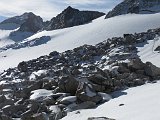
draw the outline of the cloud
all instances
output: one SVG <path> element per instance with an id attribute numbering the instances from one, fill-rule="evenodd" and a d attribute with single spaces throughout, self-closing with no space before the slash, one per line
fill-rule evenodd
<path id="1" fill-rule="evenodd" d="M 48 20 L 55 16 L 68 6 L 70 5 L 71 6 L 77 8 L 81 10 L 96 10 L 104 12 L 106 12 L 112 8 L 117 4 L 123 0 L 0 0 L 0 16 L 9 17 L 17 15 L 20 15 L 24 13 L 25 12 L 33 12 L 38 15 L 39 15 L 45 19 L 46 20 Z"/>

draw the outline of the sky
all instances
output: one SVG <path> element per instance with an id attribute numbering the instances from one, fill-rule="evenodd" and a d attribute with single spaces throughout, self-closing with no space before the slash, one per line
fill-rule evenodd
<path id="1" fill-rule="evenodd" d="M 58 14 L 66 8 L 66 7 L 71 6 L 78 9 L 83 10 L 92 10 L 104 12 L 106 13 L 113 8 L 115 8 L 113 7 L 122 1 L 123 0 L 0 0 L 0 21 L 6 18 L 7 17 L 11 17 L 16 15 L 20 15 L 24 13 L 25 12 L 32 12 L 40 16 L 45 20 L 50 20 L 50 19 Z"/>

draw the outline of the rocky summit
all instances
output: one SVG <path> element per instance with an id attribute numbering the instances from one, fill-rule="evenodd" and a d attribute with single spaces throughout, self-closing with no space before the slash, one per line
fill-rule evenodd
<path id="1" fill-rule="evenodd" d="M 36 16 L 36 15 L 32 13 L 28 13 L 28 17 L 25 21 L 20 27 L 18 31 L 20 31 L 25 32 L 23 31 L 27 32 L 31 32 L 35 33 L 40 30 L 42 29 L 43 25 L 43 20 L 40 16 Z"/>
<path id="2" fill-rule="evenodd" d="M 49 30 L 59 29 L 62 28 L 71 27 L 84 24 L 92 21 L 92 20 L 102 16 L 105 15 L 104 13 L 95 11 L 80 11 L 77 9 L 73 8 L 70 6 L 68 7 L 61 13 L 55 17 L 51 19 L 44 29 Z"/>
<path id="3" fill-rule="evenodd" d="M 43 22 L 42 21 L 42 17 L 41 19 L 40 17 L 35 15 L 31 12 L 28 13 L 25 13 L 19 16 L 12 17 L 5 20 L 0 23 L 0 28 L 3 29 L 14 29 L 20 27 L 22 24 L 24 26 L 26 23 L 30 21 L 30 23 L 32 18 L 34 23 L 37 22 L 38 22 L 37 24 L 39 24 L 39 22 Z M 37 19 L 37 21 L 34 20 Z"/>
<path id="4" fill-rule="evenodd" d="M 121 90 L 130 87 L 142 85 L 147 82 L 151 82 L 160 78 L 160 68 L 156 67 L 156 66 L 149 62 L 143 63 L 139 58 L 137 54 L 137 50 L 136 46 L 149 40 L 151 40 L 160 35 L 160 29 L 153 29 L 146 32 L 140 33 L 130 34 L 126 34 L 122 37 L 114 37 L 109 39 L 94 46 L 88 45 L 84 45 L 71 50 L 60 53 L 56 51 L 51 52 L 49 55 L 42 56 L 36 59 L 21 62 L 17 67 L 6 70 L 0 74 L 0 93 L 1 91 L 0 100 L 0 119 L 5 120 L 11 120 L 14 118 L 21 118 L 21 120 L 57 120 L 62 118 L 68 114 L 69 112 L 81 109 L 85 109 L 94 108 L 103 103 L 112 99 L 111 93 L 117 90 Z M 113 120 L 108 118 L 104 117 L 91 117 L 87 120 Z"/>
<path id="5" fill-rule="evenodd" d="M 123 2 L 119 4 L 112 10 L 106 15 L 106 18 L 114 17 L 114 16 L 126 14 L 131 13 L 141 14 L 152 13 L 156 13 L 160 12 L 160 0 L 124 0 Z"/>

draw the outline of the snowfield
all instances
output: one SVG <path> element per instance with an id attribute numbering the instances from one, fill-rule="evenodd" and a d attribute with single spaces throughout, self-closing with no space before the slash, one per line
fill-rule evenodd
<path id="1" fill-rule="evenodd" d="M 159 67 L 160 67 L 160 61 L 159 63 L 160 53 L 157 52 L 159 51 L 154 51 L 159 45 L 160 47 L 160 37 L 158 37 L 153 40 L 149 40 L 148 43 L 143 46 L 138 46 L 138 49 L 139 53 L 138 54 L 143 62 L 145 62 L 149 61 L 153 63 L 155 65 Z"/>
<path id="2" fill-rule="evenodd" d="M 80 112 L 79 114 L 75 114 L 78 112 L 76 111 L 70 113 L 65 117 L 61 120 L 87 120 L 88 117 L 106 117 L 113 118 L 117 120 L 159 120 L 160 118 L 159 110 L 160 106 L 160 93 L 159 95 L 160 87 L 160 82 L 156 82 L 158 83 L 148 83 L 145 85 L 137 87 L 127 89 L 127 90 L 115 92 L 113 95 L 113 96 L 117 97 L 101 105 L 94 109 L 83 110 L 79 110 Z"/>
<path id="3" fill-rule="evenodd" d="M 92 22 L 88 24 L 83 25 L 69 28 L 50 31 L 43 31 L 36 34 L 32 36 L 27 39 L 24 40 L 27 41 L 31 41 L 35 39 L 35 38 L 39 38 L 43 36 L 48 36 L 51 38 L 48 42 L 37 46 L 31 47 L 26 46 L 25 48 L 17 49 L 10 49 L 0 52 L 0 67 L 1 65 L 0 71 L 2 71 L 11 67 L 13 67 L 17 66 L 19 62 L 34 59 L 40 56 L 48 54 L 53 51 L 55 50 L 61 52 L 86 44 L 90 44 L 93 45 L 97 43 L 101 42 L 109 38 L 117 36 L 121 36 L 126 33 L 129 33 L 142 32 L 147 30 L 156 28 L 160 26 L 160 20 L 159 22 L 160 17 L 160 13 L 156 13 L 158 14 L 149 14 L 139 15 L 131 14 L 119 16 L 107 19 L 104 19 L 104 16 L 95 20 Z"/>

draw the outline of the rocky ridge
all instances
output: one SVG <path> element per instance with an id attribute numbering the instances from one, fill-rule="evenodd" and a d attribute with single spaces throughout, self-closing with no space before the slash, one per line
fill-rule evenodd
<path id="1" fill-rule="evenodd" d="M 114 17 L 114 16 L 126 14 L 131 13 L 139 14 L 152 13 L 156 13 L 160 12 L 160 0 L 125 0 L 119 4 L 112 10 L 106 15 L 106 18 Z"/>
<path id="2" fill-rule="evenodd" d="M 85 45 L 77 48 L 60 53 L 55 51 L 51 52 L 49 55 L 43 56 L 33 60 L 21 62 L 16 68 L 11 68 L 7 70 L 0 74 L 0 90 L 1 94 L 0 99 L 0 114 L 2 120 L 11 120 L 14 118 L 21 118 L 21 120 L 46 120 L 46 118 L 50 120 L 56 120 L 61 118 L 65 116 L 68 112 L 80 109 L 94 108 L 98 105 L 111 99 L 112 97 L 110 94 L 114 91 L 123 89 L 128 87 L 132 87 L 145 84 L 147 82 L 151 82 L 160 78 L 160 68 L 156 67 L 151 62 L 144 63 L 140 60 L 137 54 L 137 50 L 136 45 L 138 44 L 147 42 L 149 40 L 153 40 L 156 36 L 160 36 L 160 29 L 153 29 L 146 32 L 133 34 L 124 34 L 124 37 L 116 37 L 109 39 L 94 46 L 89 45 Z M 102 118 L 89 118 L 87 119 L 102 119 Z M 109 118 L 103 118 L 104 120 Z"/>

